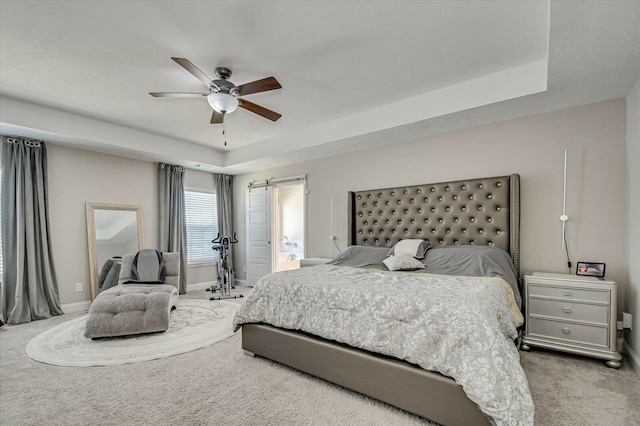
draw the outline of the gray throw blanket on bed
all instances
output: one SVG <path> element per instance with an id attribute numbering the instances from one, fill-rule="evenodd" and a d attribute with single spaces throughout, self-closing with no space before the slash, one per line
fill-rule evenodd
<path id="1" fill-rule="evenodd" d="M 517 335 L 517 320 L 508 302 L 513 295 L 508 284 L 502 278 L 448 276 L 384 271 L 327 265 L 323 265 L 267 275 L 258 281 L 233 321 L 236 331 L 243 323 L 264 323 L 287 329 L 298 330 L 380 354 L 392 356 L 453 378 L 464 390 L 469 398 L 498 425 L 533 425 L 533 404 L 526 377 L 519 361 L 519 354 L 512 341 Z"/>
<path id="2" fill-rule="evenodd" d="M 517 275 L 510 257 L 506 252 L 495 247 L 474 245 L 431 247 L 427 252 L 425 258 L 420 261 L 427 267 L 412 272 L 442 275 L 450 275 L 475 277 L 500 277 L 510 284 L 518 307 L 522 308 L 522 300 L 519 288 Z M 388 247 L 360 246 L 350 246 L 328 264 L 361 268 L 388 270 L 382 261 L 388 256 Z"/>

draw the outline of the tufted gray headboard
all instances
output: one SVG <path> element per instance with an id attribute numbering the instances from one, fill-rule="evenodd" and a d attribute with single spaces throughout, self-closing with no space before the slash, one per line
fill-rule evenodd
<path id="1" fill-rule="evenodd" d="M 513 174 L 508 176 L 475 179 L 353 192 L 349 192 L 348 208 L 349 212 L 348 233 L 349 245 L 391 246 L 401 239 L 413 238 L 428 239 L 435 248 L 441 245 L 489 245 L 498 247 L 510 254 L 519 277 L 519 174 Z"/>

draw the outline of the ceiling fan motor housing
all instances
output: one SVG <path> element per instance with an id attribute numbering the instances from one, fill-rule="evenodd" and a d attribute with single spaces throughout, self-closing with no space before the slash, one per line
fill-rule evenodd
<path id="1" fill-rule="evenodd" d="M 238 92 L 236 88 L 236 85 L 231 82 L 227 80 L 217 80 L 213 81 L 214 85 L 211 86 L 212 93 L 223 93 L 233 95 L 238 95 Z"/>

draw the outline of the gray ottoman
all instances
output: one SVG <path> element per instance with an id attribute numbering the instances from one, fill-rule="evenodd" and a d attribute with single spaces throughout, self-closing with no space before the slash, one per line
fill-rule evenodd
<path id="1" fill-rule="evenodd" d="M 126 284 L 113 287 L 99 294 L 90 307 L 84 335 L 89 338 L 112 337 L 166 331 L 169 325 L 170 311 L 178 305 L 178 289 L 172 285 L 166 284 Z"/>

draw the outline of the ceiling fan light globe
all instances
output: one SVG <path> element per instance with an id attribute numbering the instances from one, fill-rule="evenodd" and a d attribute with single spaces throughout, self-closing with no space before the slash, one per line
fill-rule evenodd
<path id="1" fill-rule="evenodd" d="M 230 95 L 223 93 L 212 93 L 207 96 L 208 102 L 213 109 L 221 113 L 224 111 L 227 115 L 228 114 L 236 110 L 239 104 L 238 99 Z"/>

